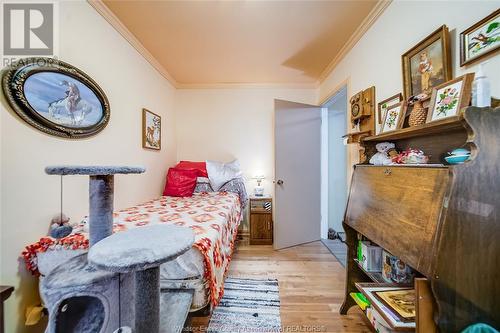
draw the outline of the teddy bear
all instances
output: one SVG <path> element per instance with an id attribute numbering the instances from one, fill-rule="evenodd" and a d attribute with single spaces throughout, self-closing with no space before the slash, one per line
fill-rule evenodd
<path id="1" fill-rule="evenodd" d="M 370 164 L 377 165 L 387 165 L 392 164 L 392 157 L 395 153 L 397 154 L 394 143 L 386 142 L 382 142 L 375 145 L 377 152 L 377 153 L 372 156 L 369 161 Z"/>

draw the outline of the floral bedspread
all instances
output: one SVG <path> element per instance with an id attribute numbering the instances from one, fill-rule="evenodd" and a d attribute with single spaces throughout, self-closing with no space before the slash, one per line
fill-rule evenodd
<path id="1" fill-rule="evenodd" d="M 210 192 L 208 193 L 196 193 L 191 197 L 162 197 L 114 213 L 114 220 L 113 231 L 118 232 L 133 228 L 163 223 L 192 228 L 195 234 L 195 241 L 194 246 L 203 254 L 205 267 L 205 278 L 208 282 L 210 287 L 210 298 L 213 305 L 217 305 L 223 294 L 223 287 L 224 277 L 229 265 L 233 251 L 238 228 L 241 218 L 241 208 L 239 196 L 235 193 L 221 192 Z M 88 248 L 88 240 L 83 223 L 75 228 L 72 235 L 57 240 L 50 237 L 44 237 L 37 243 L 27 246 L 23 254 L 28 269 L 34 274 L 38 274 L 37 265 L 37 253 L 49 250 L 66 249 L 83 249 Z"/>

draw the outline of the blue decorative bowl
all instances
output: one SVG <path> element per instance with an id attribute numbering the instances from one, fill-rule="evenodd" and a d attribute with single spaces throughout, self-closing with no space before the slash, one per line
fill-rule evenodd
<path id="1" fill-rule="evenodd" d="M 453 156 L 470 155 L 471 152 L 467 149 L 463 148 L 459 148 L 455 149 L 449 153 L 452 157 Z"/>
<path id="2" fill-rule="evenodd" d="M 470 157 L 470 155 L 451 155 L 453 156 L 449 156 L 445 157 L 446 162 L 450 164 L 461 164 L 468 160 Z"/>

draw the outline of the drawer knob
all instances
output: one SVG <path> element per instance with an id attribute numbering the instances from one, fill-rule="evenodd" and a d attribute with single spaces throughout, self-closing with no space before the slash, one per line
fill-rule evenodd
<path id="1" fill-rule="evenodd" d="M 385 169 L 384 172 L 385 175 L 388 176 L 392 174 L 392 170 L 390 169 Z"/>

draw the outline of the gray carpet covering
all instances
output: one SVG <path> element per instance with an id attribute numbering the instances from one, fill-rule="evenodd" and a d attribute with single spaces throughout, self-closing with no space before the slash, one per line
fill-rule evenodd
<path id="1" fill-rule="evenodd" d="M 347 247 L 344 243 L 337 239 L 335 240 L 326 239 L 322 239 L 321 241 L 329 250 L 335 257 L 344 268 L 346 266 L 347 252 Z"/>
<path id="2" fill-rule="evenodd" d="M 208 333 L 261 332 L 280 332 L 281 327 L 279 291 L 277 279 L 258 279 L 236 278 L 229 277 L 225 280 L 224 291 L 224 295 L 220 303 L 213 312 L 208 329 Z"/>

